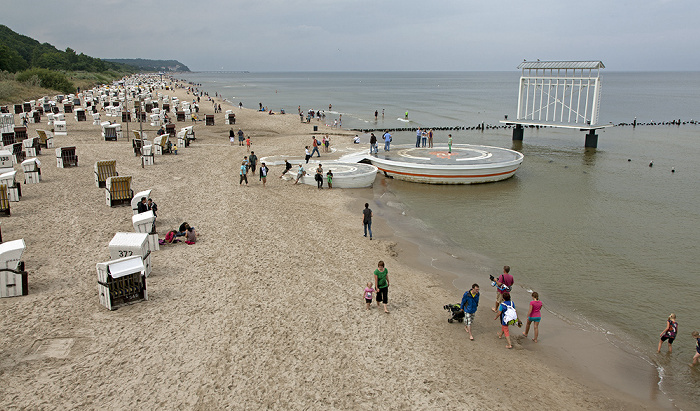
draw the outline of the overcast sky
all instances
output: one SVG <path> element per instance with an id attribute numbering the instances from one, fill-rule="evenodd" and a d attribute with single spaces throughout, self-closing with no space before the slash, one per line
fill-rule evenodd
<path id="1" fill-rule="evenodd" d="M 302 0 L 158 0 L 64 0 L 52 1 L 2 0 L 1 22 L 17 32 L 63 49 L 70 47 L 93 57 L 171 59 L 179 60 L 193 70 L 268 71 L 383 71 L 404 70 L 473 71 L 514 71 L 521 60 L 602 60 L 609 71 L 699 70 L 700 4 L 697 0 L 602 0 L 579 1 L 559 0 L 522 1 L 460 0 Z"/>

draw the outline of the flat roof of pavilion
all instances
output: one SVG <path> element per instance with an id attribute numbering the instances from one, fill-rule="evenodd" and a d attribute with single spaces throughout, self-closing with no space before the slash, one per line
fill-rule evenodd
<path id="1" fill-rule="evenodd" d="M 611 124 L 606 124 L 586 125 L 566 124 L 547 122 L 542 122 L 519 120 L 501 120 L 500 124 L 511 125 L 533 126 L 540 127 L 551 127 L 573 129 L 578 129 L 582 131 L 590 130 L 594 130 L 606 128 L 614 126 Z"/>
<path id="2" fill-rule="evenodd" d="M 541 61 L 523 61 L 518 67 L 518 69 L 599 69 L 606 68 L 601 61 Z"/>

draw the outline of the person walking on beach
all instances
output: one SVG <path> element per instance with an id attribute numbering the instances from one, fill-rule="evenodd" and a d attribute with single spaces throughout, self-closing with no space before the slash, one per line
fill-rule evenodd
<path id="1" fill-rule="evenodd" d="M 317 183 L 317 187 L 318 189 L 322 189 L 323 183 L 323 172 L 322 165 L 319 163 L 314 177 Z"/>
<path id="2" fill-rule="evenodd" d="M 306 173 L 302 165 L 303 164 L 299 164 L 299 168 L 298 170 L 296 179 L 294 185 L 298 184 L 299 181 Z"/>
<path id="3" fill-rule="evenodd" d="M 676 315 L 673 313 L 671 313 L 668 318 L 666 327 L 660 335 L 660 339 L 657 350 L 657 353 L 660 353 L 661 348 L 664 341 L 668 340 L 668 353 L 672 353 L 672 345 L 675 338 L 677 334 L 678 328 L 678 324 L 676 321 Z"/>
<path id="4" fill-rule="evenodd" d="M 367 237 L 368 230 L 369 232 L 370 240 L 372 240 L 372 232 L 371 228 L 372 222 L 372 217 L 373 215 L 368 203 L 365 203 L 365 208 L 363 211 L 363 217 L 364 237 Z"/>
<path id="5" fill-rule="evenodd" d="M 248 158 L 249 168 L 254 174 L 256 171 L 257 164 L 258 158 L 253 151 Z"/>
<path id="6" fill-rule="evenodd" d="M 250 148 L 251 144 L 250 136 L 247 136 L 245 141 L 246 141 L 247 152 L 250 152 Z"/>
<path id="7" fill-rule="evenodd" d="M 541 310 L 543 303 L 539 300 L 539 296 L 537 292 L 533 292 L 531 295 L 533 300 L 530 302 L 526 327 L 525 331 L 523 332 L 523 336 L 527 337 L 528 336 L 531 323 L 533 323 L 534 331 L 534 336 L 533 340 L 536 344 L 538 341 L 538 328 L 541 318 Z"/>
<path id="8" fill-rule="evenodd" d="M 240 186 L 244 180 L 246 182 L 246 186 L 248 185 L 247 172 L 247 168 L 246 163 L 244 160 L 241 164 L 239 175 L 240 176 L 239 185 Z"/>
<path id="9" fill-rule="evenodd" d="M 428 146 L 429 148 L 433 148 L 433 130 L 431 129 L 428 134 Z"/>
<path id="10" fill-rule="evenodd" d="M 384 151 L 390 151 L 390 144 L 392 140 L 392 138 L 391 134 L 387 131 L 386 131 L 383 136 L 385 144 L 384 145 Z"/>
<path id="11" fill-rule="evenodd" d="M 514 277 L 509 273 L 511 267 L 507 266 L 503 266 L 503 274 L 496 279 L 497 296 L 496 303 L 492 311 L 494 312 L 498 312 L 499 303 L 500 305 L 504 300 L 504 294 L 507 292 L 501 288 L 504 285 L 511 288 L 514 283 Z"/>
<path id="12" fill-rule="evenodd" d="M 464 311 L 465 315 L 464 321 L 465 325 L 465 329 L 469 335 L 469 339 L 473 341 L 474 339 L 471 331 L 471 327 L 475 314 L 477 310 L 480 296 L 478 283 L 473 284 L 471 289 L 464 293 L 461 301 L 460 308 Z"/>
<path id="13" fill-rule="evenodd" d="M 693 367 L 698 364 L 699 361 L 700 363 L 700 333 L 697 331 L 693 331 L 692 336 L 695 340 L 696 344 L 696 352 L 693 357 L 692 361 L 689 365 Z"/>
<path id="14" fill-rule="evenodd" d="M 285 174 L 289 172 L 289 171 L 292 167 L 291 163 L 287 162 L 289 161 L 285 159 L 285 168 L 279 178 L 281 179 Z"/>
<path id="15" fill-rule="evenodd" d="M 262 182 L 264 188 L 266 185 L 266 180 L 269 169 L 268 168 L 265 164 L 264 162 L 261 163 L 260 172 L 260 179 Z"/>
<path id="16" fill-rule="evenodd" d="M 501 324 L 501 331 L 496 334 L 500 340 L 505 335 L 507 343 L 506 348 L 511 349 L 512 345 L 509 332 L 509 325 L 519 323 L 515 309 L 515 306 L 511 299 L 510 293 L 506 292 L 503 295 L 503 302 L 499 304 L 498 315 L 493 319 L 496 320 L 500 318 Z"/>
<path id="17" fill-rule="evenodd" d="M 364 290 L 363 295 L 365 300 L 366 306 L 366 310 L 370 310 L 372 301 L 373 300 L 374 288 L 372 288 L 372 283 L 368 282 Z"/>
<path id="18" fill-rule="evenodd" d="M 244 134 L 242 130 L 240 128 L 237 133 L 238 134 L 239 146 L 243 146 L 244 138 Z"/>
<path id="19" fill-rule="evenodd" d="M 377 121 L 378 117 L 378 112 L 376 109 L 374 114 L 375 118 L 375 122 Z"/>
<path id="20" fill-rule="evenodd" d="M 305 163 L 308 164 L 310 157 L 311 159 L 311 154 L 308 146 L 305 146 Z"/>
<path id="21" fill-rule="evenodd" d="M 370 140 L 370 154 L 378 153 L 377 138 L 374 133 L 371 133 Z"/>
<path id="22" fill-rule="evenodd" d="M 317 157 L 320 157 L 320 153 L 318 149 L 319 143 L 315 136 L 313 136 L 313 141 L 312 143 L 313 149 L 311 153 L 311 156 L 313 156 L 314 151 L 317 155 Z"/>
<path id="23" fill-rule="evenodd" d="M 415 147 L 419 149 L 421 141 L 422 133 L 420 129 L 421 128 L 417 128 L 416 135 L 416 142 Z"/>
<path id="24" fill-rule="evenodd" d="M 231 145 L 233 145 L 235 141 L 235 133 L 232 128 L 231 128 L 229 132 L 229 138 Z"/>
<path id="25" fill-rule="evenodd" d="M 389 313 L 387 308 L 388 302 L 388 290 L 389 284 L 388 269 L 385 268 L 384 262 L 380 260 L 378 263 L 378 268 L 374 272 L 375 284 L 375 288 L 377 292 L 376 300 L 378 309 L 380 307 L 379 303 L 382 302 L 384 306 L 384 312 Z"/>
<path id="26" fill-rule="evenodd" d="M 451 153 L 452 145 L 452 140 L 453 142 L 452 135 L 450 134 L 448 134 L 448 153 Z"/>

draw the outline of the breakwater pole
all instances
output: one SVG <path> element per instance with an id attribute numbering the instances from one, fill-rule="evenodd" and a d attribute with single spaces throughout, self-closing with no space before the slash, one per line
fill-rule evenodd
<path id="1" fill-rule="evenodd" d="M 587 148 L 597 148 L 598 136 L 595 131 L 597 131 L 594 129 L 590 129 L 586 135 L 585 138 L 585 142 L 584 146 Z"/>

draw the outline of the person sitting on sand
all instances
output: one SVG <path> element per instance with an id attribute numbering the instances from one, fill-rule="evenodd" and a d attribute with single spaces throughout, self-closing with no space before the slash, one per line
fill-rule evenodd
<path id="1" fill-rule="evenodd" d="M 176 236 L 185 236 L 188 229 L 191 228 L 189 224 L 187 222 L 183 222 L 180 226 L 178 231 L 177 232 Z"/>
<path id="2" fill-rule="evenodd" d="M 186 232 L 186 238 L 185 243 L 189 245 L 192 245 L 196 243 L 197 235 L 197 234 L 194 228 L 190 227 L 189 227 Z"/>

